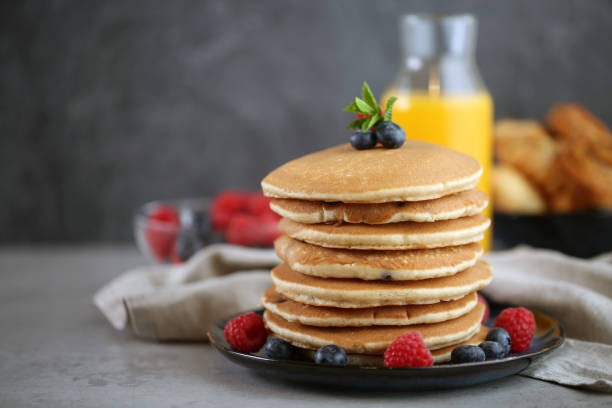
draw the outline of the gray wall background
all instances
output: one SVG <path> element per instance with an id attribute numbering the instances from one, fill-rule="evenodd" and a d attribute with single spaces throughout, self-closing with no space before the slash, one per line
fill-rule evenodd
<path id="1" fill-rule="evenodd" d="M 223 188 L 257 188 L 259 180 L 271 169 L 290 158 L 346 140 L 346 115 L 339 110 L 354 96 L 365 78 L 379 94 L 398 69 L 397 17 L 406 12 L 474 12 L 480 20 L 478 60 L 482 75 L 495 99 L 497 116 L 542 117 L 553 101 L 580 100 L 611 125 L 612 65 L 612 2 L 604 0 L 578 1 L 466 1 L 344 1 L 29 1 L 1 2 L 0 16 L 0 242 L 34 241 L 121 240 L 131 239 L 131 215 L 140 203 L 159 198 L 210 195 Z"/>

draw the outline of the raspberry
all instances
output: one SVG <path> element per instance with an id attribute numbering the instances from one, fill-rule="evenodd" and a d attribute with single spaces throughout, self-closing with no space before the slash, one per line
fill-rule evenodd
<path id="1" fill-rule="evenodd" d="M 355 116 L 356 119 L 368 118 L 372 116 L 369 114 L 356 113 Z M 381 117 L 384 117 L 384 109 L 379 105 L 380 110 L 381 114 Z M 369 129 L 373 132 L 374 132 L 377 130 L 374 128 Z"/>
<path id="2" fill-rule="evenodd" d="M 267 335 L 263 320 L 260 315 L 250 312 L 231 319 L 225 326 L 224 331 L 224 336 L 233 349 L 240 352 L 247 353 L 258 351 L 266 343 Z"/>
<path id="3" fill-rule="evenodd" d="M 431 353 L 425 345 L 420 332 L 408 332 L 397 338 L 386 350 L 384 354 L 384 365 L 387 367 L 416 367 L 431 366 L 433 363 L 433 358 Z"/>
<path id="4" fill-rule="evenodd" d="M 179 224 L 179 219 L 178 214 L 176 210 L 173 206 L 167 205 L 159 205 L 153 209 L 149 215 L 149 220 L 152 220 L 166 222 L 177 225 Z"/>
<path id="5" fill-rule="evenodd" d="M 255 193 L 250 196 L 247 205 L 247 209 L 248 213 L 258 216 L 270 213 L 273 213 L 269 206 L 271 198 L 263 196 L 263 194 Z"/>
<path id="6" fill-rule="evenodd" d="M 174 244 L 180 223 L 178 214 L 174 207 L 167 205 L 161 205 L 154 208 L 148 216 L 148 222 L 144 232 L 149 248 L 155 257 L 160 261 L 166 260 L 169 256 Z"/>
<path id="7" fill-rule="evenodd" d="M 277 226 L 280 217 L 275 214 L 265 214 L 258 217 L 246 214 L 239 213 L 234 215 L 225 233 L 225 240 L 229 243 L 246 246 L 271 246 L 276 238 L 278 238 L 281 234 Z"/>
<path id="8" fill-rule="evenodd" d="M 355 116 L 356 119 L 366 118 L 372 116 L 369 114 L 356 113 Z M 384 112 L 385 114 L 383 107 L 379 105 L 380 110 L 381 112 L 381 116 L 384 117 Z"/>
<path id="9" fill-rule="evenodd" d="M 234 214 L 225 210 L 218 209 L 211 207 L 210 213 L 213 230 L 218 232 L 221 231 L 225 231 L 228 227 Z"/>
<path id="10" fill-rule="evenodd" d="M 246 209 L 250 195 L 250 192 L 238 191 L 225 191 L 217 195 L 213 201 L 212 206 L 217 209 L 226 211 L 231 213 L 240 211 Z"/>
<path id="11" fill-rule="evenodd" d="M 266 197 L 259 193 L 228 191 L 217 196 L 211 205 L 210 214 L 213 230 L 218 233 L 223 233 L 226 241 L 233 244 L 248 246 L 270 246 L 280 234 L 277 227 L 280 217 L 270 209 L 269 205 L 271 198 Z"/>
<path id="12" fill-rule="evenodd" d="M 485 323 L 489 320 L 490 314 L 490 308 L 486 299 L 479 292 L 477 295 L 477 299 L 479 303 L 482 303 L 485 307 L 485 311 L 482 318 L 481 323 L 482 324 L 487 324 Z"/>
<path id="13" fill-rule="evenodd" d="M 176 246 L 173 246 L 171 250 L 170 249 L 169 260 L 172 264 L 178 264 L 183 263 L 183 261 L 178 254 L 178 253 L 176 250 Z"/>
<path id="14" fill-rule="evenodd" d="M 226 191 L 219 194 L 213 201 L 210 207 L 210 212 L 213 228 L 216 231 L 224 231 L 227 229 L 234 214 L 246 210 L 251 193 L 236 191 Z"/>
<path id="15" fill-rule="evenodd" d="M 522 307 L 517 308 L 506 308 L 495 318 L 494 326 L 505 329 L 509 333 L 511 340 L 511 352 L 520 352 L 528 349 L 534 336 L 536 324 L 533 313 L 529 310 Z"/>
<path id="16" fill-rule="evenodd" d="M 225 239 L 228 243 L 246 246 L 254 246 L 259 245 L 261 238 L 259 229 L 260 225 L 256 217 L 246 214 L 239 213 L 233 216 L 226 230 Z"/>

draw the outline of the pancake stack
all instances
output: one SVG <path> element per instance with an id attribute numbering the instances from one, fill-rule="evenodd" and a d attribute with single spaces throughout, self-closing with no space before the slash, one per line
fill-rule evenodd
<path id="1" fill-rule="evenodd" d="M 488 285 L 492 278 L 489 264 L 479 259 L 483 252 L 479 242 L 491 221 L 481 213 L 488 203 L 487 196 L 474 188 L 483 171 L 476 159 L 438 145 L 409 140 L 399 149 L 355 150 L 348 144 L 331 148 L 288 162 L 270 173 L 261 183 L 265 195 L 273 197 L 271 208 L 283 217 L 278 226 L 283 234 L 275 243 L 275 249 L 283 263 L 271 271 L 274 284 L 263 296 L 264 320 L 269 331 L 298 347 L 311 351 L 329 344 L 336 344 L 349 353 L 349 362 L 359 363 L 375 361 L 398 336 L 411 330 L 420 332 L 436 363 L 448 361 L 453 348 L 460 344 L 479 344 L 487 334 L 481 322 L 485 307 L 477 301 L 476 291 Z"/>

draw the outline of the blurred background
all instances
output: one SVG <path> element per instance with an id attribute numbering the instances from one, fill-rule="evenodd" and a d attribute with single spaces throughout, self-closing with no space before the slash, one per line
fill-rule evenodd
<path id="1" fill-rule="evenodd" d="M 340 110 L 355 97 L 365 79 L 379 96 L 399 70 L 398 16 L 407 12 L 470 12 L 479 19 L 477 58 L 479 69 L 495 102 L 495 117 L 543 117 L 553 102 L 571 100 L 584 104 L 606 123 L 611 124 L 612 2 L 606 0 L 578 1 L 387 1 L 338 0 L 330 1 L 206 1 L 3 1 L 0 6 L 0 176 L 0 243 L 26 242 L 131 241 L 134 209 L 146 201 L 165 198 L 213 195 L 225 188 L 258 189 L 260 179 L 275 166 L 302 154 L 347 141 L 350 115 Z"/>

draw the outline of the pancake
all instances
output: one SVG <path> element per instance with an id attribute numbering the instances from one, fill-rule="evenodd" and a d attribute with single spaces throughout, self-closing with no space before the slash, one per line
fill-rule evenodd
<path id="1" fill-rule="evenodd" d="M 351 202 L 362 203 L 377 203 L 395 201 L 421 201 L 440 197 L 473 188 L 477 183 L 482 173 L 482 167 L 474 158 L 442 146 L 415 140 L 406 140 L 403 146 L 397 149 L 388 149 L 380 147 L 367 150 L 356 150 L 349 144 L 340 145 L 307 155 L 289 162 L 272 171 L 262 180 L 261 184 L 264 194 L 271 197 L 310 200 Z"/>
<path id="2" fill-rule="evenodd" d="M 398 337 L 407 332 L 418 331 L 422 335 L 425 345 L 431 350 L 444 348 L 468 340 L 480 330 L 481 320 L 484 313 L 484 306 L 479 303 L 472 311 L 458 318 L 438 323 L 402 326 L 337 327 L 323 327 L 309 326 L 294 322 L 290 322 L 268 310 L 264 311 L 264 321 L 268 329 L 278 336 L 298 347 L 310 349 L 316 349 L 329 344 L 334 344 L 342 348 L 348 353 L 373 354 L 382 354 L 387 347 Z"/>
<path id="3" fill-rule="evenodd" d="M 490 226 L 490 220 L 482 214 L 472 216 L 434 222 L 405 222 L 375 225 L 363 224 L 306 224 L 298 223 L 287 218 L 282 218 L 278 225 L 280 231 L 293 238 L 320 246 L 334 248 L 391 250 L 408 249 L 433 248 L 460 245 L 480 241 L 483 237 L 483 232 Z"/>
<path id="4" fill-rule="evenodd" d="M 320 247 L 299 241 L 284 235 L 276 240 L 274 244 L 277 255 L 288 264 L 291 269 L 304 274 L 326 278 L 356 278 L 366 280 L 419 280 L 453 275 L 474 265 L 483 252 L 482 247 L 477 243 L 433 249 L 399 250 L 390 251 L 378 250 L 351 250 Z"/>
<path id="5" fill-rule="evenodd" d="M 289 322 L 296 322 L 307 325 L 326 327 L 332 326 L 339 327 L 349 326 L 353 327 L 362 326 L 400 326 L 436 323 L 457 318 L 471 311 L 478 303 L 475 291 L 457 300 L 424 305 L 388 306 L 370 308 L 352 309 L 306 305 L 287 299 L 275 291 L 274 287 L 269 287 L 262 297 L 261 304 L 268 310 L 282 317 Z"/>
<path id="6" fill-rule="evenodd" d="M 408 221 L 423 222 L 430 222 L 457 218 L 475 215 L 483 211 L 488 203 L 487 195 L 476 189 L 472 189 L 431 200 L 370 204 L 312 201 L 276 198 L 270 204 L 270 208 L 279 215 L 301 223 L 335 223 L 340 222 L 374 224 L 382 224 Z"/>
<path id="7" fill-rule="evenodd" d="M 446 300 L 458 299 L 472 292 L 482 289 L 492 280 L 492 276 L 489 264 L 483 261 L 478 261 L 474 266 L 452 276 L 424 280 L 410 281 L 366 281 L 358 279 L 346 279 L 322 278 L 301 274 L 290 269 L 285 262 L 272 270 L 271 275 L 277 292 L 288 298 L 297 302 L 317 306 L 325 306 L 345 308 L 361 308 L 391 305 L 428 304 Z"/>
<path id="8" fill-rule="evenodd" d="M 480 330 L 473 336 L 467 340 L 454 345 L 443 348 L 430 351 L 433 357 L 434 364 L 438 364 L 450 361 L 452 350 L 461 345 L 478 345 L 484 341 L 489 330 L 486 326 L 481 326 Z M 384 366 L 383 356 L 381 355 L 357 354 L 347 354 L 347 365 L 368 366 Z M 315 352 L 314 350 L 304 349 L 298 349 L 298 354 L 309 360 L 314 360 Z"/>

